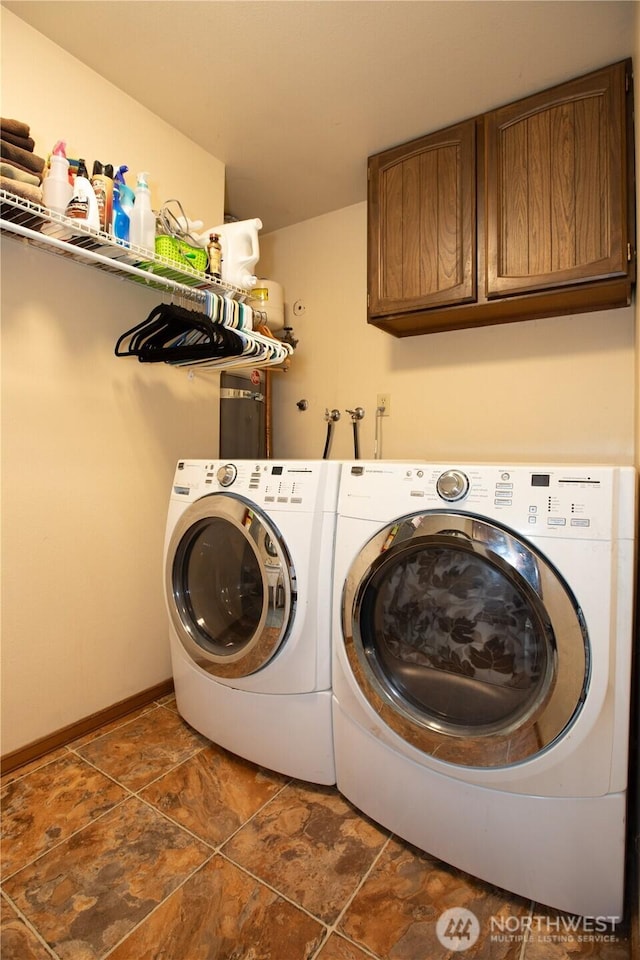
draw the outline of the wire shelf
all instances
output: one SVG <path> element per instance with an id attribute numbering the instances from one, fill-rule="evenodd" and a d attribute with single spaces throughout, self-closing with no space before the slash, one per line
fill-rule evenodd
<path id="1" fill-rule="evenodd" d="M 143 284 L 155 289 L 179 294 L 199 303 L 204 303 L 207 291 L 242 301 L 251 298 L 251 292 L 224 282 L 213 280 L 205 274 L 190 267 L 179 265 L 170 260 L 131 244 L 114 239 L 111 235 L 70 219 L 56 212 L 0 189 L 0 233 L 11 237 L 26 239 L 34 247 L 110 273 L 131 281 Z"/>

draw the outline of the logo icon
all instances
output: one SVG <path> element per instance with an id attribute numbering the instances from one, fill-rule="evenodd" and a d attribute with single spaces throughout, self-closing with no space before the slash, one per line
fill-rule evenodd
<path id="1" fill-rule="evenodd" d="M 480 932 L 480 924 L 476 915 L 471 911 L 465 908 L 454 907 L 446 910 L 439 916 L 436 926 L 436 934 L 442 946 L 453 952 L 462 952 L 472 947 L 478 939 Z"/>

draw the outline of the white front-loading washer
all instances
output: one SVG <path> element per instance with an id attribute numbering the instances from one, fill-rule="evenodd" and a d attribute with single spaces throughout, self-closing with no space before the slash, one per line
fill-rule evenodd
<path id="1" fill-rule="evenodd" d="M 635 533 L 635 470 L 624 467 L 405 464 L 378 462 L 344 463 L 340 483 L 334 568 L 333 661 L 334 735 L 337 784 L 341 792 L 368 815 L 422 849 L 478 877 L 552 907 L 587 916 L 621 918 L 623 906 Z"/>
<path id="2" fill-rule="evenodd" d="M 168 609 L 172 665 L 178 711 L 193 727 L 214 742 L 251 761 L 296 778 L 324 784 L 335 783 L 332 737 L 330 646 L 330 599 L 339 463 L 324 461 L 182 461 L 178 463 L 172 487 L 165 540 L 165 596 Z"/>

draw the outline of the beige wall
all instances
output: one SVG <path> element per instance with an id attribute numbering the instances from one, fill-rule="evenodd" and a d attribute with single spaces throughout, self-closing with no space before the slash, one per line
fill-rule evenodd
<path id="1" fill-rule="evenodd" d="M 214 456 L 218 447 L 218 377 L 202 374 L 190 379 L 187 372 L 113 357 L 117 336 L 146 317 L 161 295 L 32 249 L 12 239 L 2 240 L 2 752 L 7 753 L 171 676 L 162 593 L 162 544 L 171 478 L 177 458 Z M 150 171 L 154 205 L 169 197 L 180 197 L 190 215 L 214 224 L 223 220 L 224 166 L 8 12 L 2 11 L 2 114 L 29 122 L 39 155 L 45 156 L 57 138 L 67 137 L 70 154 Z"/>
<path id="2" fill-rule="evenodd" d="M 2 116 L 24 120 L 30 124 L 36 155 L 46 157 L 58 139 L 66 139 L 68 156 L 85 158 L 90 174 L 94 160 L 130 167 L 125 179 L 130 187 L 135 187 L 137 172 L 148 171 L 154 210 L 169 198 L 180 198 L 188 217 L 202 219 L 206 225 L 222 223 L 224 199 L 224 166 L 221 162 L 18 18 L 3 8 L 0 12 L 2 32 Z"/>
<path id="3" fill-rule="evenodd" d="M 289 373 L 274 377 L 274 452 L 278 457 L 322 456 L 325 436 L 324 408 L 339 408 L 343 414 L 334 434 L 332 458 L 352 457 L 351 422 L 344 409 L 360 405 L 367 411 L 361 426 L 361 457 L 373 457 L 376 395 L 384 391 L 391 396 L 391 415 L 383 421 L 382 456 L 391 459 L 605 462 L 633 463 L 636 455 L 634 408 L 635 404 L 634 308 L 433 334 L 399 340 L 366 325 L 366 207 L 363 203 L 263 236 L 259 271 L 280 281 L 285 289 L 286 313 L 300 342 Z M 292 318 L 291 307 L 299 299 L 306 305 L 301 319 Z M 300 414 L 295 402 L 305 397 L 310 409 Z"/>

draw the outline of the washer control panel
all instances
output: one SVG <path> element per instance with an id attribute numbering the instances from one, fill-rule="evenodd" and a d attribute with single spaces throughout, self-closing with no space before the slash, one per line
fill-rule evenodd
<path id="1" fill-rule="evenodd" d="M 368 462 L 358 461 L 342 465 L 338 510 L 341 515 L 388 521 L 394 518 L 430 510 L 450 510 L 495 520 L 529 536 L 554 536 L 589 539 L 610 538 L 617 535 L 614 524 L 618 502 L 633 502 L 635 471 L 632 467 L 555 465 L 551 466 L 464 464 L 457 465 L 374 461 Z M 633 525 L 632 516 L 627 523 Z"/>

